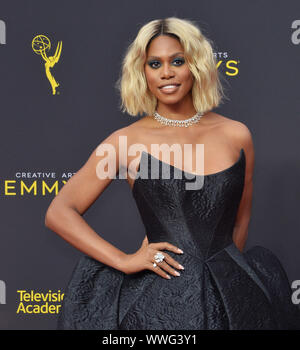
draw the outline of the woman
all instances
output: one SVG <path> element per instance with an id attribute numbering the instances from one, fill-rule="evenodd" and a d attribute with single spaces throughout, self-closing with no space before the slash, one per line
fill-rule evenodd
<path id="1" fill-rule="evenodd" d="M 154 20 L 142 27 L 124 57 L 122 75 L 118 83 L 121 93 L 123 110 L 132 115 L 147 114 L 138 121 L 113 133 L 96 148 L 84 166 L 70 179 L 53 200 L 46 215 L 46 225 L 85 254 L 78 263 L 66 290 L 58 325 L 58 329 L 151 329 L 155 330 L 246 329 L 300 329 L 299 309 L 291 302 L 292 291 L 286 274 L 278 258 L 266 248 L 256 246 L 243 253 L 250 218 L 254 161 L 254 152 L 250 130 L 243 124 L 211 111 L 219 105 L 224 94 L 221 86 L 211 45 L 193 22 L 172 17 L 162 20 Z M 122 169 L 126 171 L 127 178 L 147 233 L 140 249 L 135 254 L 126 254 L 103 239 L 83 220 L 82 215 L 98 197 Z M 196 146 L 204 145 L 205 171 L 193 172 L 193 167 L 185 167 L 184 177 L 178 178 L 178 173 L 182 173 L 183 167 L 174 165 L 181 161 L 181 150 L 188 144 L 193 147 L 185 155 L 194 165 L 201 157 L 193 155 Z M 177 145 L 180 150 L 174 153 L 174 161 L 164 161 L 152 153 L 154 144 Z M 149 175 L 155 163 L 159 171 L 169 165 L 170 178 L 162 178 L 160 171 L 157 178 L 138 177 L 138 170 L 144 170 Z M 105 160 L 109 166 L 109 176 L 105 176 L 99 162 Z M 201 184 L 197 188 L 188 189 L 192 175 Z M 132 156 L 138 149 L 141 157 L 137 160 Z"/>

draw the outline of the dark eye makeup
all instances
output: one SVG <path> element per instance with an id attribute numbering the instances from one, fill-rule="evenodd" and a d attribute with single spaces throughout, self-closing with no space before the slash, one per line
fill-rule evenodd
<path id="1" fill-rule="evenodd" d="M 147 62 L 150 67 L 153 68 L 157 68 L 160 66 L 154 65 L 152 64 L 159 63 L 160 65 L 160 61 L 158 60 L 151 60 Z M 171 62 L 175 62 L 177 61 L 181 63 L 179 64 L 175 64 L 175 66 L 180 66 L 185 63 L 185 62 L 184 58 L 178 57 L 180 58 L 176 58 Z"/>

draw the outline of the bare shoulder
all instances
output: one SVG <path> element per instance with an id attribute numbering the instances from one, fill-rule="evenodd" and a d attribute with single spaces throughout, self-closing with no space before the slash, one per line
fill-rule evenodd
<path id="1" fill-rule="evenodd" d="M 132 123 L 127 127 L 129 132 L 133 132 L 134 133 L 137 131 L 154 129 L 158 126 L 157 122 L 151 116 L 147 115 L 138 119 L 138 120 Z"/>
<path id="2" fill-rule="evenodd" d="M 109 143 L 115 147 L 122 147 L 122 143 L 124 145 L 129 145 L 131 142 L 135 134 L 135 128 L 133 128 L 130 124 L 129 126 L 123 127 L 119 129 L 117 129 L 110 133 L 101 143 L 101 144 L 105 143 Z"/>
<path id="3" fill-rule="evenodd" d="M 115 131 L 111 133 L 110 137 L 117 137 L 122 135 L 130 137 L 128 136 L 134 135 L 137 131 L 142 129 L 143 128 L 149 128 L 150 117 L 143 117 L 126 126 L 116 130 Z"/>
<path id="4" fill-rule="evenodd" d="M 147 139 L 151 139 L 151 135 L 152 135 L 156 134 L 154 133 L 159 130 L 160 126 L 151 116 L 144 116 L 135 121 L 129 125 L 117 131 L 117 133 L 126 135 L 128 139 L 128 145 L 135 143 L 147 143 Z"/>
<path id="5" fill-rule="evenodd" d="M 126 155 L 129 148 L 133 144 L 140 142 L 140 138 L 141 138 L 145 135 L 145 131 L 150 129 L 149 125 L 148 127 L 149 120 L 145 121 L 146 117 L 138 120 L 127 126 L 117 129 L 113 131 L 104 138 L 99 143 L 94 150 L 94 155 L 98 154 L 102 154 L 106 151 L 111 149 L 115 149 L 115 153 L 118 160 L 119 154 L 119 150 L 125 150 Z"/>
<path id="6" fill-rule="evenodd" d="M 101 142 L 96 148 L 100 154 L 99 149 L 106 150 L 115 148 L 117 160 L 119 157 L 119 151 L 122 150 L 123 154 L 128 154 L 128 150 L 130 146 L 134 144 L 139 143 L 143 135 L 145 135 L 145 130 L 141 130 L 146 126 L 143 127 L 141 121 L 139 120 L 129 125 L 112 131 L 105 139 L 104 138 Z"/>
<path id="7" fill-rule="evenodd" d="M 248 126 L 241 122 L 236 120 L 221 116 L 220 120 L 222 120 L 222 133 L 226 138 L 230 144 L 233 144 L 235 149 L 239 151 L 243 148 L 246 160 L 246 178 L 245 182 L 248 183 L 251 181 L 254 172 L 255 154 L 252 136 L 252 134 Z"/>
<path id="8" fill-rule="evenodd" d="M 253 147 L 252 133 L 246 124 L 242 122 L 217 114 L 217 118 L 219 119 L 219 127 L 226 137 L 228 137 L 231 142 L 234 142 L 234 145 L 239 149 L 244 148 L 245 152 L 247 150 L 251 151 Z"/>

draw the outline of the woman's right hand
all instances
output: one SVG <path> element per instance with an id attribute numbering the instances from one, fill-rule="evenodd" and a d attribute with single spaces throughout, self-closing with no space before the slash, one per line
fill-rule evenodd
<path id="1" fill-rule="evenodd" d="M 175 270 L 170 266 L 172 266 L 178 269 L 183 269 L 180 264 L 173 259 L 170 255 L 165 252 L 162 252 L 165 257 L 163 261 L 158 263 L 156 267 L 153 266 L 154 261 L 155 263 L 154 257 L 157 252 L 164 250 L 169 250 L 173 252 L 178 254 L 182 254 L 179 248 L 167 242 L 152 243 L 148 244 L 147 235 L 144 240 L 140 249 L 135 253 L 131 254 L 127 254 L 124 260 L 123 272 L 127 274 L 132 274 L 143 270 L 148 269 L 156 273 L 162 277 L 167 279 L 172 278 L 165 272 L 167 272 L 175 276 L 181 275 Z"/>

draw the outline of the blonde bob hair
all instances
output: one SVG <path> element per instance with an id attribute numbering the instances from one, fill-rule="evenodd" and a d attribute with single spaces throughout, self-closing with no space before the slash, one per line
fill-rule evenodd
<path id="1" fill-rule="evenodd" d="M 201 31 L 193 21 L 174 17 L 168 17 L 170 18 L 154 20 L 144 25 L 139 31 L 134 41 L 129 45 L 122 62 L 121 74 L 115 86 L 120 93 L 121 99 L 121 104 L 120 108 L 122 112 L 126 112 L 132 116 L 142 115 L 145 113 L 152 116 L 157 106 L 157 99 L 148 88 L 144 68 L 147 55 L 147 50 L 150 43 L 155 37 L 162 35 L 168 35 L 175 38 L 180 42 L 184 49 L 184 55 L 194 79 L 194 83 L 192 89 L 193 104 L 196 111 L 206 113 L 215 107 L 219 106 L 225 96 L 218 72 L 216 59 L 213 53 L 212 44 L 209 39 L 204 36 Z"/>

